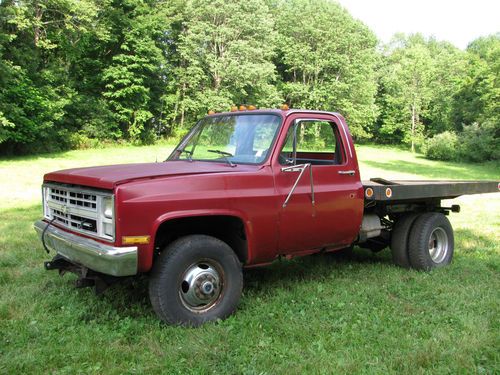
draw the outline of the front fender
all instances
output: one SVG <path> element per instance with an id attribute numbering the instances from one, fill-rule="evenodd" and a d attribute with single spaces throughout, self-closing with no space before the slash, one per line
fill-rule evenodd
<path id="1" fill-rule="evenodd" d="M 244 213 L 236 210 L 224 209 L 202 209 L 198 210 L 194 210 L 172 211 L 162 214 L 153 221 L 150 231 L 151 239 L 150 243 L 140 252 L 139 265 L 139 270 L 142 272 L 147 272 L 152 268 L 154 255 L 154 249 L 157 237 L 158 231 L 161 225 L 169 221 L 177 219 L 198 217 L 221 216 L 229 216 L 238 218 L 243 222 L 247 241 L 247 253 L 248 259 L 252 259 L 253 230 L 251 221 L 246 216 Z"/>

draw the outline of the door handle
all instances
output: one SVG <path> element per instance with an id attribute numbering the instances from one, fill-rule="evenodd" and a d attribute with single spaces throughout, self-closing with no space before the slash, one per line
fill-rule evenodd
<path id="1" fill-rule="evenodd" d="M 355 174 L 355 170 L 346 170 L 342 171 L 338 171 L 338 174 L 343 175 L 347 175 L 354 176 Z"/>

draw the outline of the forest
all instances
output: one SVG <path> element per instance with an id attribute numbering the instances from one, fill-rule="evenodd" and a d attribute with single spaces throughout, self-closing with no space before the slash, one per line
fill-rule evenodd
<path id="1" fill-rule="evenodd" d="M 162 139 L 177 139 L 209 110 L 226 111 L 233 105 L 251 104 L 261 108 L 275 108 L 286 102 L 290 107 L 337 111 L 346 116 L 356 143 L 393 144 L 424 153 L 430 159 L 476 161 L 500 160 L 500 33 L 475 39 L 464 52 L 449 43 L 418 35 L 395 34 L 390 43 L 382 44 L 367 26 L 354 18 L 336 2 L 326 0 L 86 0 L 0 0 L 0 155 L 32 154 L 78 148 L 92 148 L 108 143 L 124 142 L 150 144 Z"/>

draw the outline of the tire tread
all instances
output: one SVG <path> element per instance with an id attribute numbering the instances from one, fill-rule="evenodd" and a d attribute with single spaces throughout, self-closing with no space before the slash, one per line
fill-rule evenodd
<path id="1" fill-rule="evenodd" d="M 214 237 L 203 235 L 189 235 L 176 240 L 168 245 L 162 252 L 156 260 L 151 273 L 149 283 L 149 293 L 150 299 L 153 309 L 161 320 L 169 324 L 180 325 L 196 326 L 210 320 L 219 319 L 223 319 L 233 313 L 236 308 L 237 303 L 241 295 L 243 284 L 243 276 L 240 262 L 233 250 L 224 242 Z M 162 290 L 167 283 L 165 279 L 169 277 L 168 270 L 183 254 L 189 248 L 200 243 L 218 250 L 221 256 L 230 263 L 233 268 L 230 272 L 235 272 L 237 290 L 233 290 L 237 293 L 233 296 L 232 300 L 228 301 L 229 308 L 225 309 L 221 315 L 215 317 L 210 314 L 186 317 L 180 316 L 178 312 L 171 306 L 166 305 L 167 301 L 162 296 Z"/>
<path id="2" fill-rule="evenodd" d="M 428 271 L 434 268 L 441 267 L 450 263 L 453 256 L 454 248 L 454 243 L 453 230 L 448 219 L 441 213 L 430 212 L 421 215 L 415 222 L 410 232 L 409 253 L 409 258 L 411 266 L 418 270 Z M 447 232 L 449 249 L 446 257 L 439 265 L 433 262 L 428 251 L 428 245 L 429 237 L 432 231 L 435 227 L 441 227 Z"/>
<path id="3" fill-rule="evenodd" d="M 411 266 L 409 258 L 409 240 L 411 229 L 415 221 L 418 217 L 420 213 L 410 213 L 402 216 L 397 220 L 394 226 L 391 237 L 391 251 L 393 263 L 398 266 L 404 268 L 410 268 Z"/>

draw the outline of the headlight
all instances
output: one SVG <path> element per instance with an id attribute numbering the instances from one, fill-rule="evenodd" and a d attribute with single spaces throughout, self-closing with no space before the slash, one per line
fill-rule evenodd
<path id="1" fill-rule="evenodd" d="M 101 201 L 102 223 L 102 234 L 106 237 L 114 238 L 114 200 L 112 196 L 103 196 Z"/>
<path id="2" fill-rule="evenodd" d="M 113 201 L 112 197 L 106 197 L 104 198 L 103 199 L 103 213 L 106 218 L 111 219 L 113 218 L 114 210 Z"/>

